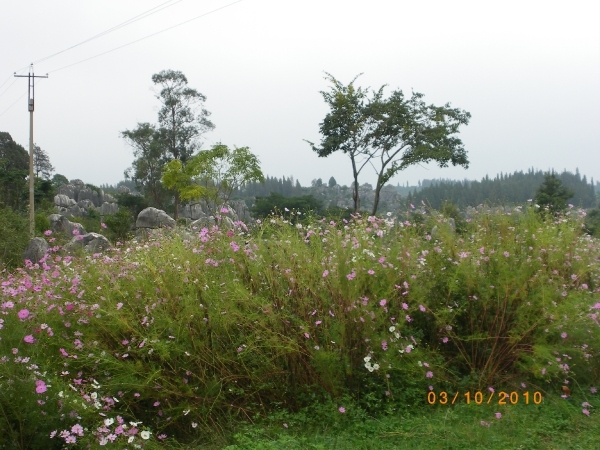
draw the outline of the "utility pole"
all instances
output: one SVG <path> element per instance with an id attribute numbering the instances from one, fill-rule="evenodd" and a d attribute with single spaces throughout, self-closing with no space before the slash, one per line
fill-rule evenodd
<path id="1" fill-rule="evenodd" d="M 29 198 L 30 220 L 30 239 L 34 238 L 35 225 L 34 204 L 34 165 L 33 150 L 34 146 L 33 139 L 33 123 L 34 101 L 34 82 L 35 78 L 48 78 L 48 73 L 44 76 L 35 76 L 33 72 L 33 64 L 32 62 L 28 75 L 17 75 L 15 71 L 14 76 L 17 77 L 28 77 L 28 110 L 30 113 L 30 129 L 29 152 Z"/>

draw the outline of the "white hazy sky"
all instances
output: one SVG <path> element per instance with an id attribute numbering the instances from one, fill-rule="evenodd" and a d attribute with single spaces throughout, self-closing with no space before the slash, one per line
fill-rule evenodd
<path id="1" fill-rule="evenodd" d="M 293 176 L 306 186 L 313 179 L 335 177 L 339 184 L 351 184 L 350 161 L 342 154 L 319 159 L 302 139 L 320 142 L 318 127 L 328 110 L 319 92 L 329 88 L 323 72 L 327 71 L 346 84 L 360 72 L 359 85 L 420 92 L 428 103 L 448 103 L 472 113 L 471 123 L 459 133 L 469 154 L 470 168 L 412 167 L 396 176 L 391 183 L 412 184 L 423 178 L 475 179 L 528 168 L 574 170 L 600 181 L 600 2 L 596 0 L 548 1 L 479 1 L 305 0 L 301 1 L 243 0 L 179 27 L 71 67 L 59 69 L 224 6 L 235 0 L 170 0 L 172 6 L 111 33 L 35 64 L 36 75 L 49 74 L 49 79 L 36 82 L 34 141 L 48 152 L 57 172 L 95 185 L 118 182 L 133 159 L 132 151 L 119 136 L 121 131 L 134 128 L 138 122 L 157 122 L 158 104 L 152 91 L 151 75 L 167 68 L 184 72 L 191 86 L 207 96 L 206 105 L 217 128 L 205 136 L 205 147 L 219 141 L 229 145 L 248 146 L 260 157 L 264 174 Z M 29 118 L 26 101 L 27 79 L 11 78 L 14 71 L 26 73 L 28 64 L 70 47 L 165 2 L 160 0 L 105 0 L 101 2 L 74 0 L 2 0 L 0 7 L 0 85 L 0 127 L 0 131 L 8 131 L 16 141 L 28 149 Z M 375 175 L 366 169 L 359 182 L 375 182 Z"/>

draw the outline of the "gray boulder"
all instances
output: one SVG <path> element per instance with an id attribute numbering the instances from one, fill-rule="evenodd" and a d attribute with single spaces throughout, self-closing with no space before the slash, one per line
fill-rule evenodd
<path id="1" fill-rule="evenodd" d="M 176 223 L 174 219 L 169 216 L 166 212 L 153 207 L 149 207 L 141 211 L 138 215 L 136 222 L 136 228 L 151 228 L 170 227 L 174 227 Z"/>
<path id="2" fill-rule="evenodd" d="M 86 234 L 84 227 L 80 224 L 69 221 L 68 218 L 63 215 L 53 214 L 49 216 L 51 230 L 56 231 L 54 232 L 64 233 L 68 235 L 72 235 L 74 230 L 78 230 L 80 235 Z"/>
<path id="3" fill-rule="evenodd" d="M 92 253 L 98 253 L 112 248 L 112 246 L 106 237 L 100 234 L 91 232 L 83 235 L 74 237 L 69 243 L 65 245 L 65 250 L 68 252 L 72 252 L 74 249 L 83 247 L 87 252 Z"/>
<path id="4" fill-rule="evenodd" d="M 68 208 L 74 205 L 76 205 L 76 203 L 74 199 L 69 197 L 65 194 L 59 194 L 54 197 L 54 202 L 57 207 Z"/>
<path id="5" fill-rule="evenodd" d="M 199 202 L 194 204 L 190 204 L 186 205 L 180 210 L 180 214 L 182 217 L 189 218 L 192 220 L 195 220 L 206 217 L 208 216 Z"/>
<path id="6" fill-rule="evenodd" d="M 121 185 L 117 188 L 117 192 L 120 194 L 130 194 L 131 192 L 131 191 L 127 186 Z"/>
<path id="7" fill-rule="evenodd" d="M 197 231 L 201 230 L 203 228 L 207 228 L 209 229 L 215 225 L 216 225 L 216 221 L 214 217 L 215 216 L 209 216 L 207 217 L 201 218 L 191 223 L 190 226 L 192 230 Z"/>
<path id="8" fill-rule="evenodd" d="M 34 264 L 39 262 L 46 254 L 48 248 L 48 244 L 46 240 L 37 236 L 36 238 L 31 239 L 23 255 L 23 260 L 29 260 Z"/>
<path id="9" fill-rule="evenodd" d="M 99 212 L 101 216 L 115 214 L 118 212 L 118 204 L 114 203 L 111 203 L 105 202 L 99 207 Z"/>
<path id="10" fill-rule="evenodd" d="M 77 206 L 82 209 L 87 210 L 91 207 L 95 207 L 94 202 L 88 199 L 83 199 L 85 200 L 80 200 L 77 202 Z"/>

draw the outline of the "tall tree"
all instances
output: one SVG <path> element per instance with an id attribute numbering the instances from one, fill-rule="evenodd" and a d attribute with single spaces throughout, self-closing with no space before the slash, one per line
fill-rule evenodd
<path id="1" fill-rule="evenodd" d="M 541 211 L 547 210 L 552 213 L 556 213 L 565 209 L 567 200 L 574 196 L 574 192 L 564 186 L 560 179 L 557 178 L 554 172 L 544 174 L 544 181 L 537 191 L 535 201 L 541 207 Z"/>
<path id="2" fill-rule="evenodd" d="M 28 175 L 29 165 L 29 155 L 25 149 L 14 141 L 8 132 L 0 132 L 0 204 L 10 207 L 14 210 L 22 208 L 25 203 L 26 187 L 26 180 Z"/>
<path id="3" fill-rule="evenodd" d="M 377 161 L 376 171 L 378 179 L 375 189 L 375 196 L 372 214 L 376 214 L 382 187 L 399 172 L 412 165 L 434 161 L 441 167 L 446 167 L 450 163 L 468 168 L 468 158 L 462 142 L 456 135 L 461 125 L 467 125 L 471 116 L 468 112 L 458 109 L 451 109 L 449 102 L 443 106 L 428 105 L 422 100 L 423 94 L 413 92 L 411 99 L 406 99 L 401 90 L 394 91 L 387 99 L 383 97 L 383 86 L 366 107 L 366 115 L 373 125 L 366 139 L 375 150 L 373 159 Z"/>
<path id="4" fill-rule="evenodd" d="M 320 124 L 321 143 L 319 147 L 307 140 L 319 157 L 326 157 L 337 151 L 341 151 L 349 157 L 351 162 L 354 182 L 353 189 L 354 212 L 359 212 L 360 206 L 358 175 L 373 156 L 369 136 L 371 129 L 371 123 L 367 111 L 369 89 L 355 88 L 354 83 L 360 74 L 355 77 L 347 86 L 334 78 L 331 74 L 327 73 L 325 79 L 332 83 L 330 90 L 319 92 L 331 110 Z"/>
<path id="5" fill-rule="evenodd" d="M 166 192 L 161 182 L 163 167 L 168 160 L 161 140 L 160 135 L 155 126 L 148 123 L 138 123 L 137 128 L 130 130 L 126 130 L 121 133 L 122 137 L 130 144 L 133 149 L 135 159 L 131 168 L 127 169 L 124 174 L 126 179 L 130 179 L 134 181 L 138 190 L 156 207 L 162 207 Z"/>
<path id="6" fill-rule="evenodd" d="M 49 157 L 46 151 L 39 146 L 34 144 L 33 155 L 34 172 L 36 177 L 40 177 L 46 180 L 50 179 L 52 173 L 56 169 L 51 165 Z"/>

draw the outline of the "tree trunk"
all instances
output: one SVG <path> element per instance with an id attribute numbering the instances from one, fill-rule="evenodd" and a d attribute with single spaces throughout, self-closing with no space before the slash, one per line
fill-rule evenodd
<path id="1" fill-rule="evenodd" d="M 174 220 L 176 221 L 178 220 L 178 216 L 179 198 L 179 192 L 177 191 L 175 191 L 175 203 Z"/>
<path id="2" fill-rule="evenodd" d="M 374 203 L 371 216 L 375 216 L 378 208 L 378 205 L 380 197 L 380 192 L 383 186 L 378 180 L 375 191 Z"/>
<path id="3" fill-rule="evenodd" d="M 358 174 L 356 170 L 356 164 L 355 160 L 353 156 L 351 156 L 352 168 L 353 168 L 354 186 L 353 194 L 354 208 L 354 213 L 358 213 L 360 208 L 360 202 L 358 186 Z"/>

